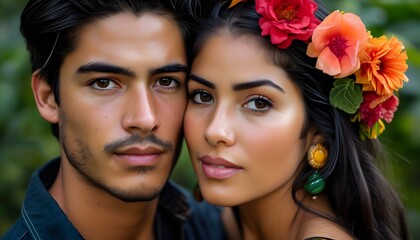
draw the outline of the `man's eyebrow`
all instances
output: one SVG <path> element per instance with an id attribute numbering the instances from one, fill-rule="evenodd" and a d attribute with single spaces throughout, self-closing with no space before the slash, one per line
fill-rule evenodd
<path id="1" fill-rule="evenodd" d="M 263 86 L 269 86 L 273 87 L 277 89 L 283 93 L 285 93 L 284 89 L 270 80 L 264 79 L 260 80 L 257 80 L 249 82 L 240 83 L 234 84 L 232 88 L 233 88 L 234 91 L 238 91 L 256 87 Z"/>
<path id="2" fill-rule="evenodd" d="M 124 75 L 131 77 L 135 77 L 135 73 L 129 69 L 102 62 L 91 62 L 86 64 L 79 67 L 77 71 L 79 73 L 97 72 L 106 73 L 112 73 Z"/>
<path id="3" fill-rule="evenodd" d="M 171 73 L 182 72 L 186 73 L 188 72 L 188 68 L 186 65 L 180 64 L 169 64 L 171 65 L 167 65 L 151 70 L 150 74 L 152 75 L 156 74 L 167 73 Z"/>
<path id="4" fill-rule="evenodd" d="M 100 62 L 93 62 L 85 64 L 79 67 L 77 71 L 79 73 L 98 72 L 107 73 L 111 73 L 125 75 L 129 77 L 135 77 L 136 75 L 133 71 L 127 68 L 121 67 L 106 63 Z M 183 72 L 187 73 L 188 69 L 189 68 L 185 65 L 181 64 L 169 64 L 171 65 L 167 65 L 153 69 L 150 72 L 151 75 L 164 73 Z"/>
<path id="5" fill-rule="evenodd" d="M 209 88 L 214 89 L 215 89 L 215 87 L 214 83 L 211 82 L 205 79 L 200 77 L 193 74 L 191 74 L 189 78 L 194 81 L 199 83 Z"/>

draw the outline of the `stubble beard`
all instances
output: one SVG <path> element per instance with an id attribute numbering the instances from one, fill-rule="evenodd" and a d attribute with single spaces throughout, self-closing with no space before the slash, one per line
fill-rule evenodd
<path id="1" fill-rule="evenodd" d="M 82 181 L 91 186 L 97 188 L 106 192 L 118 199 L 125 202 L 133 202 L 150 201 L 156 199 L 159 195 L 169 177 L 169 173 L 166 179 L 163 180 L 161 186 L 152 186 L 146 183 L 140 184 L 134 189 L 125 188 L 121 186 L 111 186 L 93 172 L 95 171 L 89 167 L 89 161 L 93 161 L 93 156 L 87 144 L 81 139 L 76 138 L 72 140 L 68 139 L 65 129 L 66 125 L 63 120 L 59 127 L 60 131 L 60 140 L 64 153 L 72 167 L 77 171 Z M 154 167 L 138 167 L 131 170 L 144 175 L 153 174 Z M 73 141 L 76 148 L 72 148 L 68 141 Z"/>

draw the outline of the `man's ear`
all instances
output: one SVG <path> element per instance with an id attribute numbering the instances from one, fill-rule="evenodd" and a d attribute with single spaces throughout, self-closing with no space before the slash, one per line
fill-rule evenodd
<path id="1" fill-rule="evenodd" d="M 35 71 L 32 76 L 31 85 L 37 107 L 40 114 L 44 119 L 51 123 L 58 123 L 59 116 L 58 107 L 54 97 L 54 93 L 44 77 L 42 77 L 39 71 Z"/>

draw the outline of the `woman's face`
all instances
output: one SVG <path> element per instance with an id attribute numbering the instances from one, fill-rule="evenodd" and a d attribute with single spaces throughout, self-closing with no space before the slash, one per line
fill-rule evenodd
<path id="1" fill-rule="evenodd" d="M 235 38 L 225 32 L 208 39 L 193 63 L 191 76 L 188 83 L 189 101 L 184 121 L 185 135 L 193 166 L 196 173 L 203 196 L 210 202 L 218 205 L 229 206 L 238 205 L 270 196 L 290 195 L 290 190 L 301 161 L 305 155 L 310 137 L 305 140 L 300 137 L 305 117 L 303 99 L 298 88 L 289 78 L 284 70 L 273 64 L 257 42 L 251 37 L 243 36 Z"/>

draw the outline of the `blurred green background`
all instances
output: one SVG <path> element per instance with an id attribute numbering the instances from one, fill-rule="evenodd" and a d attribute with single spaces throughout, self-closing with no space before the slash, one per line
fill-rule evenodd
<path id="1" fill-rule="evenodd" d="M 30 69 L 28 56 L 18 29 L 20 12 L 27 0 L 0 0 L 0 237 L 17 218 L 22 200 L 24 196 L 29 177 L 33 170 L 58 154 L 58 145 L 50 132 L 49 125 L 41 119 L 35 107 L 30 87 Z M 391 125 L 387 125 L 387 131 L 380 137 L 392 157 L 389 165 L 383 168 L 383 172 L 393 184 L 399 193 L 405 205 L 411 232 L 413 239 L 420 239 L 420 136 L 420 82 L 417 77 L 420 73 L 420 1 L 416 0 L 323 0 L 330 10 L 338 9 L 343 11 L 357 13 L 375 37 L 384 34 L 388 36 L 395 35 L 405 43 L 409 58 L 409 68 L 407 75 L 410 80 L 400 92 L 400 104 L 399 109 Z M 184 145 L 183 153 L 171 178 L 192 190 L 196 182 Z"/>

